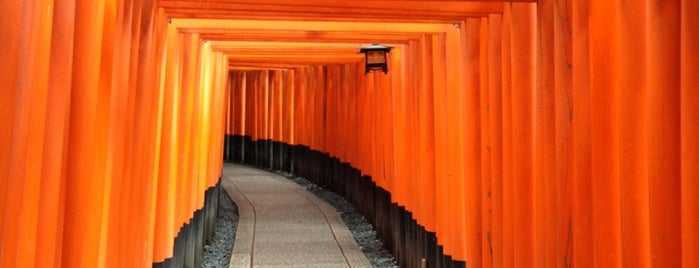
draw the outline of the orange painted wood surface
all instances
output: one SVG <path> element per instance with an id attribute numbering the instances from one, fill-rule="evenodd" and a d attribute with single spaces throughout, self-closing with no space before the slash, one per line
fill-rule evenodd
<path id="1" fill-rule="evenodd" d="M 699 161 L 699 138 L 699 124 L 695 124 L 699 119 L 699 106 L 692 104 L 699 101 L 699 77 L 695 75 L 698 71 L 699 53 L 695 48 L 699 45 L 699 17 L 695 16 L 699 13 L 699 3 L 692 1 L 681 1 L 680 14 L 681 35 L 680 39 L 681 62 L 680 103 L 681 109 L 680 113 L 681 135 L 680 139 L 681 149 L 681 215 L 682 263 L 683 267 L 699 266 L 699 259 L 695 258 L 699 252 L 699 204 L 699 166 L 692 164 Z"/>
<path id="2" fill-rule="evenodd" d="M 650 218 L 650 244 L 651 266 L 664 265 L 678 267 L 682 265 L 681 211 L 680 200 L 681 166 L 680 97 L 681 92 L 680 83 L 681 72 L 680 49 L 680 2 L 651 1 L 647 1 L 646 34 L 651 37 L 646 43 L 647 67 L 646 77 L 649 102 L 648 107 L 648 178 Z"/>
<path id="3" fill-rule="evenodd" d="M 620 157 L 619 147 L 618 104 L 615 89 L 615 81 L 619 67 L 618 56 L 615 52 L 619 37 L 614 32 L 619 23 L 617 19 L 620 9 L 614 2 L 591 2 L 590 7 L 590 95 L 591 109 L 590 114 L 591 126 L 591 163 L 592 205 L 591 209 L 598 212 L 592 214 L 593 252 L 594 266 L 616 267 L 621 266 L 621 229 L 620 183 L 618 162 Z"/>
<path id="4" fill-rule="evenodd" d="M 589 3 L 579 1 L 573 3 L 572 12 L 572 26 L 574 30 L 572 38 L 573 42 L 572 46 L 573 54 L 572 61 L 576 64 L 573 70 L 572 104 L 574 108 L 572 120 L 576 124 L 573 124 L 572 173 L 571 188 L 573 188 L 573 210 L 571 214 L 572 240 L 572 252 L 569 262 L 575 266 L 593 266 L 592 220 L 591 207 L 592 187 L 588 180 L 576 179 L 580 178 L 590 178 L 591 158 L 590 143 L 591 135 L 590 112 L 591 107 L 590 100 L 590 82 L 589 78 L 590 72 L 589 43 Z"/>
<path id="5" fill-rule="evenodd" d="M 516 264 L 531 267 L 535 266 L 535 248 L 536 242 L 534 234 L 535 230 L 535 200 L 534 196 L 538 180 L 534 175 L 534 158 L 536 151 L 534 147 L 534 138 L 536 122 L 534 120 L 534 107 L 539 104 L 534 102 L 534 90 L 536 73 L 532 71 L 536 68 L 535 26 L 536 6 L 529 4 L 513 3 L 511 8 L 512 12 L 511 37 L 511 77 L 512 155 L 512 192 L 513 204 L 511 214 L 514 231 L 512 241 L 514 248 L 513 257 Z"/>
<path id="6" fill-rule="evenodd" d="M 537 4 L 518 3 L 504 4 L 502 13 L 465 21 L 457 26 L 447 25 L 440 31 L 403 44 L 393 57 L 390 75 L 370 74 L 365 77 L 335 71 L 337 65 L 324 65 L 328 72 L 312 74 L 315 68 L 284 66 L 291 72 L 304 74 L 294 77 L 302 90 L 294 89 L 295 121 L 284 120 L 281 126 L 295 125 L 296 142 L 338 157 L 360 169 L 393 194 L 393 201 L 413 212 L 418 222 L 435 231 L 446 252 L 475 266 L 488 267 L 509 267 L 518 265 L 542 267 L 609 265 L 656 266 L 651 248 L 658 247 L 658 254 L 674 256 L 673 262 L 682 259 L 683 246 L 670 250 L 660 249 L 664 243 L 687 244 L 691 236 L 681 231 L 673 239 L 653 242 L 651 230 L 690 223 L 678 217 L 680 209 L 663 210 L 671 220 L 651 220 L 654 206 L 680 205 L 679 194 L 663 188 L 652 189 L 650 173 L 657 172 L 666 177 L 662 182 L 676 191 L 689 191 L 669 183 L 667 176 L 685 184 L 691 181 L 680 175 L 680 159 L 671 157 L 653 162 L 669 161 L 653 172 L 649 152 L 656 150 L 680 157 L 677 148 L 686 148 L 680 137 L 679 120 L 687 115 L 665 112 L 682 106 L 664 101 L 658 104 L 648 93 L 650 73 L 645 66 L 653 55 L 648 38 L 665 33 L 649 33 L 642 24 L 631 24 L 640 19 L 650 24 L 645 3 L 622 6 L 597 0 L 592 3 L 557 1 L 542 1 Z M 332 98 L 337 84 L 357 84 L 352 93 L 340 99 Z M 666 127 L 650 126 L 652 106 L 655 116 L 664 116 Z M 680 75 L 677 62 L 667 64 L 664 77 Z M 660 142 L 671 139 L 676 145 L 652 147 L 649 141 Z M 328 117 L 324 123 L 316 120 L 319 104 Z M 425 68 L 417 78 L 413 74 L 413 65 Z M 418 122 L 416 137 L 406 122 Z M 309 95 L 309 85 L 319 86 L 322 91 Z M 417 151 L 408 145 L 414 138 L 418 145 Z M 679 46 L 679 40 L 670 39 L 667 44 Z M 403 179 L 414 172 L 420 179 Z M 417 113 L 410 108 L 416 97 Z M 453 29 L 462 36 L 454 40 Z M 335 121 L 337 117 L 356 121 Z M 680 89 L 678 84 L 664 87 Z"/>
<path id="7" fill-rule="evenodd" d="M 141 267 L 173 257 L 176 233 L 204 203 L 204 192 L 220 178 L 225 134 L 304 145 L 351 164 L 392 194 L 392 201 L 412 212 L 416 221 L 434 233 L 446 253 L 475 267 L 696 267 L 699 250 L 699 184 L 699 127 L 697 64 L 699 6 L 693 1 L 527 1 L 401 1 L 291 1 L 107 1 L 103 2 L 35 0 L 0 4 L 0 98 L 0 267 L 38 266 Z M 364 74 L 359 46 L 376 42 L 390 44 L 389 73 Z"/>
<path id="8" fill-rule="evenodd" d="M 150 3 L 139 2 L 119 3 L 112 1 L 98 3 L 37 1 L 26 3 L 26 8 L 3 8 L 3 35 L 9 35 L 2 48 L 9 53 L 2 63 L 3 72 L 2 149 L 5 162 L 1 166 L 2 201 L 0 267 L 142 267 L 172 257 L 172 243 L 180 227 L 189 220 L 193 211 L 203 206 L 203 191 L 215 184 L 220 176 L 223 116 L 211 116 L 225 103 L 221 97 L 228 88 L 224 79 L 228 65 L 225 57 L 210 50 L 191 56 L 188 68 L 203 72 L 188 83 L 199 95 L 184 99 L 174 92 L 182 88 L 178 70 L 182 70 L 181 52 L 188 55 L 176 42 L 185 37 L 168 30 L 166 17 Z M 199 131 L 185 135 L 192 125 L 176 125 L 183 100 L 191 101 L 199 110 L 185 112 Z M 180 162 L 175 153 L 184 149 L 197 153 L 189 164 Z M 175 189 L 181 189 L 180 195 L 194 198 L 179 207 Z M 188 175 L 177 169 L 184 164 L 194 168 Z M 198 49 L 200 40 L 191 39 Z"/>

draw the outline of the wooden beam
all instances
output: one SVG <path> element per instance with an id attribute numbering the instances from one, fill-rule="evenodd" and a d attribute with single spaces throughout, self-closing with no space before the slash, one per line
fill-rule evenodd
<path id="1" fill-rule="evenodd" d="M 327 43 L 360 43 L 375 42 L 400 43 L 405 44 L 410 41 L 420 40 L 424 34 L 434 34 L 432 33 L 389 32 L 349 32 L 339 31 L 335 32 L 323 31 L 281 30 L 230 29 L 212 29 L 186 28 L 180 32 L 196 32 L 201 33 L 202 40 L 219 41 L 233 40 L 238 41 L 257 41 L 280 42 L 304 42 Z"/>
<path id="2" fill-rule="evenodd" d="M 240 18 L 255 19 L 306 20 L 382 21 L 439 21 L 459 19 L 474 16 L 483 16 L 494 13 L 502 13 L 502 3 L 498 1 L 487 1 L 483 2 L 469 1 L 400 1 L 399 5 L 395 0 L 379 0 L 375 1 L 361 0 L 350 1 L 338 0 L 320 0 L 298 1 L 275 0 L 253 1 L 249 0 L 223 1 L 214 2 L 201 0 L 192 1 L 170 0 L 163 0 L 158 3 L 160 7 L 164 8 L 170 18 L 225 18 L 229 19 Z"/>
<path id="3" fill-rule="evenodd" d="M 215 19 L 194 19 L 182 18 L 180 19 L 172 19 L 171 23 L 181 30 L 190 29 L 232 30 L 238 29 L 259 30 L 295 31 L 324 32 L 392 32 L 419 33 L 427 33 L 444 32 L 448 27 L 452 27 L 453 23 L 420 23 L 398 22 L 348 22 L 326 21 L 298 21 L 276 20 L 269 20 L 262 22 L 258 20 L 237 20 Z"/>

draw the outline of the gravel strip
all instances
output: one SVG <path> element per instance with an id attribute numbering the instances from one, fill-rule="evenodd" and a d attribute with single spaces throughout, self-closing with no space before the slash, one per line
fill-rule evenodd
<path id="1" fill-rule="evenodd" d="M 234 243 L 238 220 L 238 208 L 222 187 L 219 196 L 219 202 L 218 213 L 214 233 L 212 239 L 209 244 L 204 247 L 202 267 L 208 268 L 223 267 L 228 267 L 230 262 L 231 255 Z"/>

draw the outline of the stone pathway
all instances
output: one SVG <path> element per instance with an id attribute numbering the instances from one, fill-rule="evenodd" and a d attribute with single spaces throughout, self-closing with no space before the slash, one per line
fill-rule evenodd
<path id="1" fill-rule="evenodd" d="M 223 174 L 222 186 L 239 208 L 239 219 L 230 267 L 371 267 L 371 266 L 335 209 L 294 183 L 279 175 L 250 167 L 232 164 L 225 164 Z"/>

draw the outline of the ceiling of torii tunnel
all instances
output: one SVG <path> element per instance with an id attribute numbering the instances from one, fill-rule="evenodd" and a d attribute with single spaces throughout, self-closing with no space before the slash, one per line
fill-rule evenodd
<path id="1" fill-rule="evenodd" d="M 503 5 L 500 1 L 396 1 L 392 0 L 372 1 L 275 1 L 162 1 L 158 2 L 173 25 L 182 33 L 198 34 L 203 41 L 210 42 L 212 51 L 220 51 L 228 56 L 231 69 L 263 69 L 286 68 L 293 66 L 351 63 L 360 63 L 363 59 L 362 55 L 357 53 L 361 46 L 377 43 L 393 47 L 398 54 L 409 42 L 422 42 L 425 36 L 438 36 L 459 28 L 466 19 L 480 18 L 502 13 Z"/>

